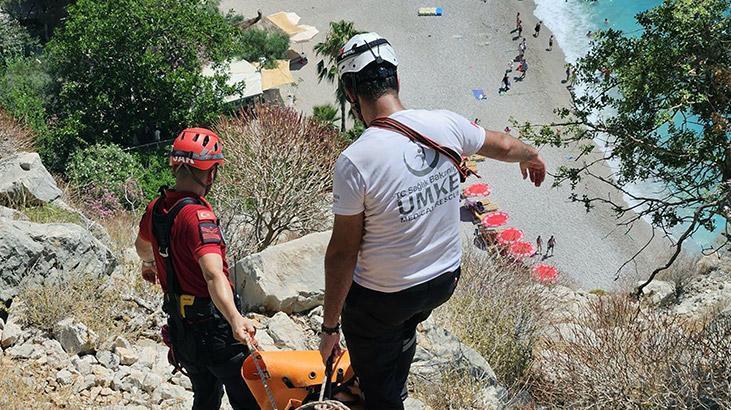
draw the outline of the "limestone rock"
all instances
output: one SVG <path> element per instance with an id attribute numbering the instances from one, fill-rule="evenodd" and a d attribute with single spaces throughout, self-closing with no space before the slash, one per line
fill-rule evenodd
<path id="1" fill-rule="evenodd" d="M 673 283 L 659 280 L 652 280 L 643 290 L 642 299 L 654 306 L 665 306 L 669 304 L 674 300 L 675 294 L 675 286 Z M 638 288 L 644 281 L 639 281 L 635 284 Z"/>
<path id="2" fill-rule="evenodd" d="M 117 336 L 114 340 L 112 344 L 112 348 L 116 349 L 121 347 L 127 349 L 131 349 L 131 345 L 129 341 L 125 338 L 121 336 Z"/>
<path id="3" fill-rule="evenodd" d="M 493 385 L 497 382 L 495 374 L 485 359 L 476 351 L 460 342 L 457 337 L 435 323 L 431 317 L 419 325 L 417 336 L 417 352 L 411 369 L 412 373 L 431 379 L 437 375 L 442 367 L 453 367 L 458 365 L 462 366 L 476 378 L 483 380 L 486 385 Z"/>
<path id="4" fill-rule="evenodd" d="M 122 347 L 115 347 L 115 351 L 119 356 L 120 364 L 125 365 L 131 365 L 137 362 L 138 358 L 137 354 L 132 350 L 128 348 Z"/>
<path id="5" fill-rule="evenodd" d="M 23 333 L 22 327 L 13 321 L 9 321 L 6 323 L 2 332 L 1 341 L 2 348 L 4 349 L 12 346 L 19 341 Z"/>
<path id="6" fill-rule="evenodd" d="M 299 350 L 306 350 L 307 348 L 305 343 L 306 337 L 301 328 L 286 314 L 282 312 L 279 312 L 270 319 L 267 325 L 269 335 L 271 336 L 275 343 L 278 343 L 283 345 L 290 349 Z"/>
<path id="7" fill-rule="evenodd" d="M 190 393 L 186 391 L 183 387 L 175 385 L 169 384 L 160 384 L 154 391 L 152 395 L 152 401 L 158 403 L 162 401 L 171 399 L 175 400 L 184 401 L 189 397 Z"/>
<path id="8" fill-rule="evenodd" d="M 96 359 L 90 355 L 80 357 L 75 355 L 71 360 L 71 363 L 76 371 L 83 376 L 86 376 L 92 373 L 92 365 L 96 364 Z"/>
<path id="9" fill-rule="evenodd" d="M 72 383 L 73 381 L 72 373 L 65 369 L 60 369 L 56 374 L 55 378 L 56 382 L 62 385 L 68 385 Z"/>
<path id="10" fill-rule="evenodd" d="M 0 206 L 0 218 L 6 218 L 12 220 L 25 220 L 27 221 L 28 219 L 24 214 L 14 209 L 3 206 Z"/>
<path id="11" fill-rule="evenodd" d="M 162 384 L 162 378 L 154 373 L 148 373 L 145 377 L 142 383 L 142 390 L 146 392 L 151 393 L 160 385 Z"/>
<path id="12" fill-rule="evenodd" d="M 114 370 L 118 368 L 120 364 L 120 360 L 117 354 L 105 350 L 103 351 L 97 352 L 96 357 L 100 364 L 109 369 Z"/>
<path id="13" fill-rule="evenodd" d="M 21 345 L 12 347 L 6 350 L 5 349 L 5 354 L 11 357 L 19 359 L 30 359 L 33 355 L 35 350 L 33 345 L 28 343 Z"/>
<path id="14" fill-rule="evenodd" d="M 43 165 L 38 153 L 28 153 L 24 152 L 0 159 L 0 175 L 4 175 L 0 182 L 0 202 L 7 204 L 41 204 L 50 202 L 60 197 L 63 193 L 57 186 L 53 178 Z"/>
<path id="15" fill-rule="evenodd" d="M 74 224 L 41 224 L 3 219 L 0 225 L 0 300 L 7 300 L 16 296 L 20 282 L 41 283 L 49 281 L 60 281 L 69 275 L 81 273 L 98 276 L 110 275 L 117 263 L 111 251 L 82 227 Z"/>
<path id="16" fill-rule="evenodd" d="M 404 402 L 404 410 L 427 410 L 428 408 L 423 402 L 417 399 L 412 397 L 408 397 Z"/>
<path id="17" fill-rule="evenodd" d="M 292 241 L 270 247 L 259 253 L 248 256 L 236 265 L 235 272 L 238 289 L 247 308 L 262 307 L 268 311 L 289 313 L 306 311 L 323 303 L 324 293 L 324 254 L 331 235 L 329 231 L 309 235 Z"/>
<path id="18" fill-rule="evenodd" d="M 724 270 L 713 270 L 709 274 L 697 276 L 690 280 L 685 286 L 681 295 L 678 299 L 677 304 L 672 307 L 673 312 L 680 315 L 689 316 L 700 316 L 712 312 L 720 312 L 731 306 L 731 273 Z"/>
<path id="19" fill-rule="evenodd" d="M 70 317 L 60 321 L 55 325 L 53 331 L 55 339 L 59 342 L 65 351 L 71 355 L 90 352 L 93 350 L 98 337 L 93 331 L 89 329 L 82 322 L 77 322 L 74 318 Z"/>

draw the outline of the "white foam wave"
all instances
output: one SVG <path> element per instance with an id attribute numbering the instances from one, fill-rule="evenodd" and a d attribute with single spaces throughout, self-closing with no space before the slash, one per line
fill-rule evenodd
<path id="1" fill-rule="evenodd" d="M 553 33 L 558 44 L 565 54 L 567 63 L 573 63 L 586 54 L 590 46 L 590 40 L 586 35 L 588 31 L 596 31 L 597 27 L 592 20 L 592 9 L 582 0 L 535 0 L 536 6 L 534 14 Z"/>

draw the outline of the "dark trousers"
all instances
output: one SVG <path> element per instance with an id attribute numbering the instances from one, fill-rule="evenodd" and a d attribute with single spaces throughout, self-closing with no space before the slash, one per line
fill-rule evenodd
<path id="1" fill-rule="evenodd" d="M 234 410 L 255 410 L 259 409 L 255 399 L 246 385 L 240 373 L 242 365 L 246 355 L 241 353 L 220 364 L 203 366 L 190 365 L 183 363 L 191 381 L 194 394 L 193 409 L 219 409 L 222 401 L 224 387 L 230 403 Z"/>
<path id="2" fill-rule="evenodd" d="M 433 310 L 448 300 L 455 290 L 460 274 L 459 268 L 453 272 L 449 272 L 427 282 L 395 293 L 378 292 L 353 283 L 346 300 L 342 315 L 342 325 L 353 368 L 365 397 L 365 405 L 367 410 L 377 410 L 404 409 L 403 402 L 407 396 L 406 384 L 409 371 L 416 349 L 416 328 L 419 323 L 427 319 Z"/>

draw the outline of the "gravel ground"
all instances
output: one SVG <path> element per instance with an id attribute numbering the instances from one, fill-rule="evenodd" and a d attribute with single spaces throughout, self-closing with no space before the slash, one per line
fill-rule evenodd
<path id="1" fill-rule="evenodd" d="M 247 0 L 223 0 L 220 7 L 225 10 L 232 8 L 248 17 L 253 16 L 260 7 L 265 15 L 280 11 L 294 11 L 302 17 L 301 23 L 316 26 L 321 32 L 310 43 L 296 44 L 294 48 L 308 54 L 310 63 L 293 73 L 299 84 L 281 90 L 284 101 L 292 93 L 297 108 L 309 114 L 314 105 L 334 103 L 334 84 L 318 83 L 316 75 L 317 60 L 312 51 L 313 45 L 324 38 L 330 21 L 343 19 L 354 21 L 358 29 L 377 32 L 387 38 L 396 49 L 400 62 L 401 97 L 405 105 L 412 108 L 446 108 L 470 118 L 479 118 L 483 127 L 501 130 L 513 119 L 522 122 L 546 123 L 554 119 L 553 108 L 569 105 L 570 95 L 561 81 L 564 77 L 564 57 L 557 43 L 552 52 L 545 51 L 550 31 L 543 25 L 539 39 L 531 37 L 536 20 L 533 15 L 534 3 L 529 0 L 470 0 L 433 2 L 407 0 L 398 2 L 337 0 L 279 0 L 266 2 Z M 651 228 L 644 222 L 636 224 L 629 234 L 619 227 L 611 210 L 605 207 L 598 207 L 587 213 L 582 205 L 569 202 L 570 187 L 551 189 L 552 177 L 539 189 L 522 180 L 516 165 L 487 161 L 478 164 L 483 180 L 493 186 L 493 199 L 511 214 L 511 225 L 523 229 L 530 241 L 542 234 L 545 243 L 550 235 L 555 235 L 557 242 L 555 255 L 545 261 L 558 266 L 572 284 L 585 289 L 602 288 L 608 290 L 625 288 L 646 275 L 659 263 L 659 256 L 667 246 L 667 241 L 657 239 L 631 264 L 625 268 L 619 281 L 614 281 L 616 270 L 651 238 Z M 510 93 L 501 96 L 497 93 L 506 65 L 517 53 L 519 40 L 512 40 L 516 11 L 521 12 L 527 44 L 528 73 L 524 81 L 514 81 Z M 550 171 L 574 159 L 571 151 L 543 148 L 542 153 Z M 620 198 L 620 193 L 596 181 L 587 181 L 577 192 Z M 416 17 L 417 7 L 437 5 L 444 8 L 444 17 Z M 477 102 L 470 93 L 473 88 L 483 88 L 488 98 Z M 472 227 L 465 223 L 465 236 L 472 234 Z"/>

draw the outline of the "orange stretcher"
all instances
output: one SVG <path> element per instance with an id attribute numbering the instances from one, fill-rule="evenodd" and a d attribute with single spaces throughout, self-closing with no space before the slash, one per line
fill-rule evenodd
<path id="1" fill-rule="evenodd" d="M 313 350 L 306 351 L 256 351 L 249 355 L 243 363 L 241 374 L 262 410 L 272 410 L 271 400 L 273 399 L 278 410 L 295 410 L 307 402 L 318 400 L 321 386 L 325 376 L 325 368 L 319 351 Z M 332 387 L 332 396 L 350 406 L 359 402 L 360 394 L 351 365 L 349 353 L 345 351 L 333 364 L 331 377 Z M 259 368 L 263 371 L 265 380 L 259 375 Z M 270 399 L 267 387 L 272 395 Z"/>

